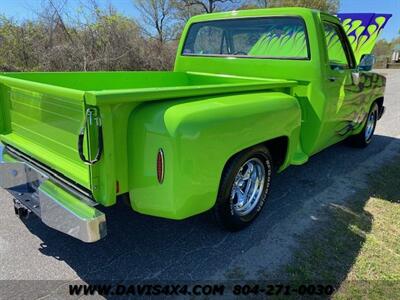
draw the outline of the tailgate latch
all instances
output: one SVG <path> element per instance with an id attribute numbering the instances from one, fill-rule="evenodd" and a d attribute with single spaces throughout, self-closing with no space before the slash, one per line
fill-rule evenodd
<path id="1" fill-rule="evenodd" d="M 83 125 L 80 131 L 78 138 L 78 150 L 80 158 L 85 164 L 92 165 L 96 163 L 100 160 L 103 150 L 103 141 L 102 124 L 99 112 L 96 108 L 88 108 L 86 111 Z M 90 129 L 93 128 L 93 124 L 95 124 L 97 128 L 97 150 L 96 154 L 93 159 L 86 159 L 83 148 L 85 133 L 89 134 L 88 135 L 89 155 L 90 157 L 91 149 L 90 137 L 92 133 Z"/>

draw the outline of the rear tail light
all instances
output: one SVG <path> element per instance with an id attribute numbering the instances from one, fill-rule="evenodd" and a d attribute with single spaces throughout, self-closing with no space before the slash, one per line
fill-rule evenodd
<path id="1" fill-rule="evenodd" d="M 159 182 L 159 183 L 163 183 L 164 178 L 165 164 L 164 157 L 164 153 L 162 149 L 159 149 L 157 156 L 157 178 Z"/>

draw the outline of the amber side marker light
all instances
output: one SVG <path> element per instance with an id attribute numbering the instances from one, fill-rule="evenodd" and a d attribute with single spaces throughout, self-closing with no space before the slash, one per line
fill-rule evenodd
<path id="1" fill-rule="evenodd" d="M 157 178 L 159 182 L 159 183 L 163 183 L 164 179 L 165 167 L 164 153 L 162 149 L 159 149 L 157 156 Z"/>

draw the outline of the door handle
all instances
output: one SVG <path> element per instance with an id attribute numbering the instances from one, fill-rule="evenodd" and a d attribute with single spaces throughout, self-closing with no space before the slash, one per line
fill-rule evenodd
<path id="1" fill-rule="evenodd" d="M 92 165 L 99 161 L 101 157 L 103 149 L 103 137 L 101 120 L 98 112 L 91 108 L 87 108 L 84 119 L 83 125 L 78 136 L 78 151 L 80 158 L 84 163 L 88 165 Z M 98 130 L 98 147 L 97 152 L 94 159 L 90 160 L 85 157 L 83 147 L 86 128 L 88 121 L 91 125 L 93 120 L 94 114 L 94 110 L 97 117 L 95 117 Z"/>
<path id="2" fill-rule="evenodd" d="M 337 79 L 337 77 L 330 77 L 327 79 L 331 82 L 335 82 Z"/>

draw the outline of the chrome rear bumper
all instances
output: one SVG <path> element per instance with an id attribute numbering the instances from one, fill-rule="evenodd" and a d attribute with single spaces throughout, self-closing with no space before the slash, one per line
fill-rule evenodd
<path id="1" fill-rule="evenodd" d="M 107 232 L 106 227 L 106 219 L 105 214 L 91 206 L 85 196 L 80 197 L 77 193 L 71 194 L 68 189 L 55 182 L 50 175 L 34 166 L 28 162 L 21 160 L 11 155 L 4 149 L 0 149 L 0 187 L 5 188 L 14 198 L 14 204 L 16 213 L 23 211 L 32 212 L 38 216 L 46 225 L 52 228 L 88 243 L 97 241 L 106 236 Z"/>

